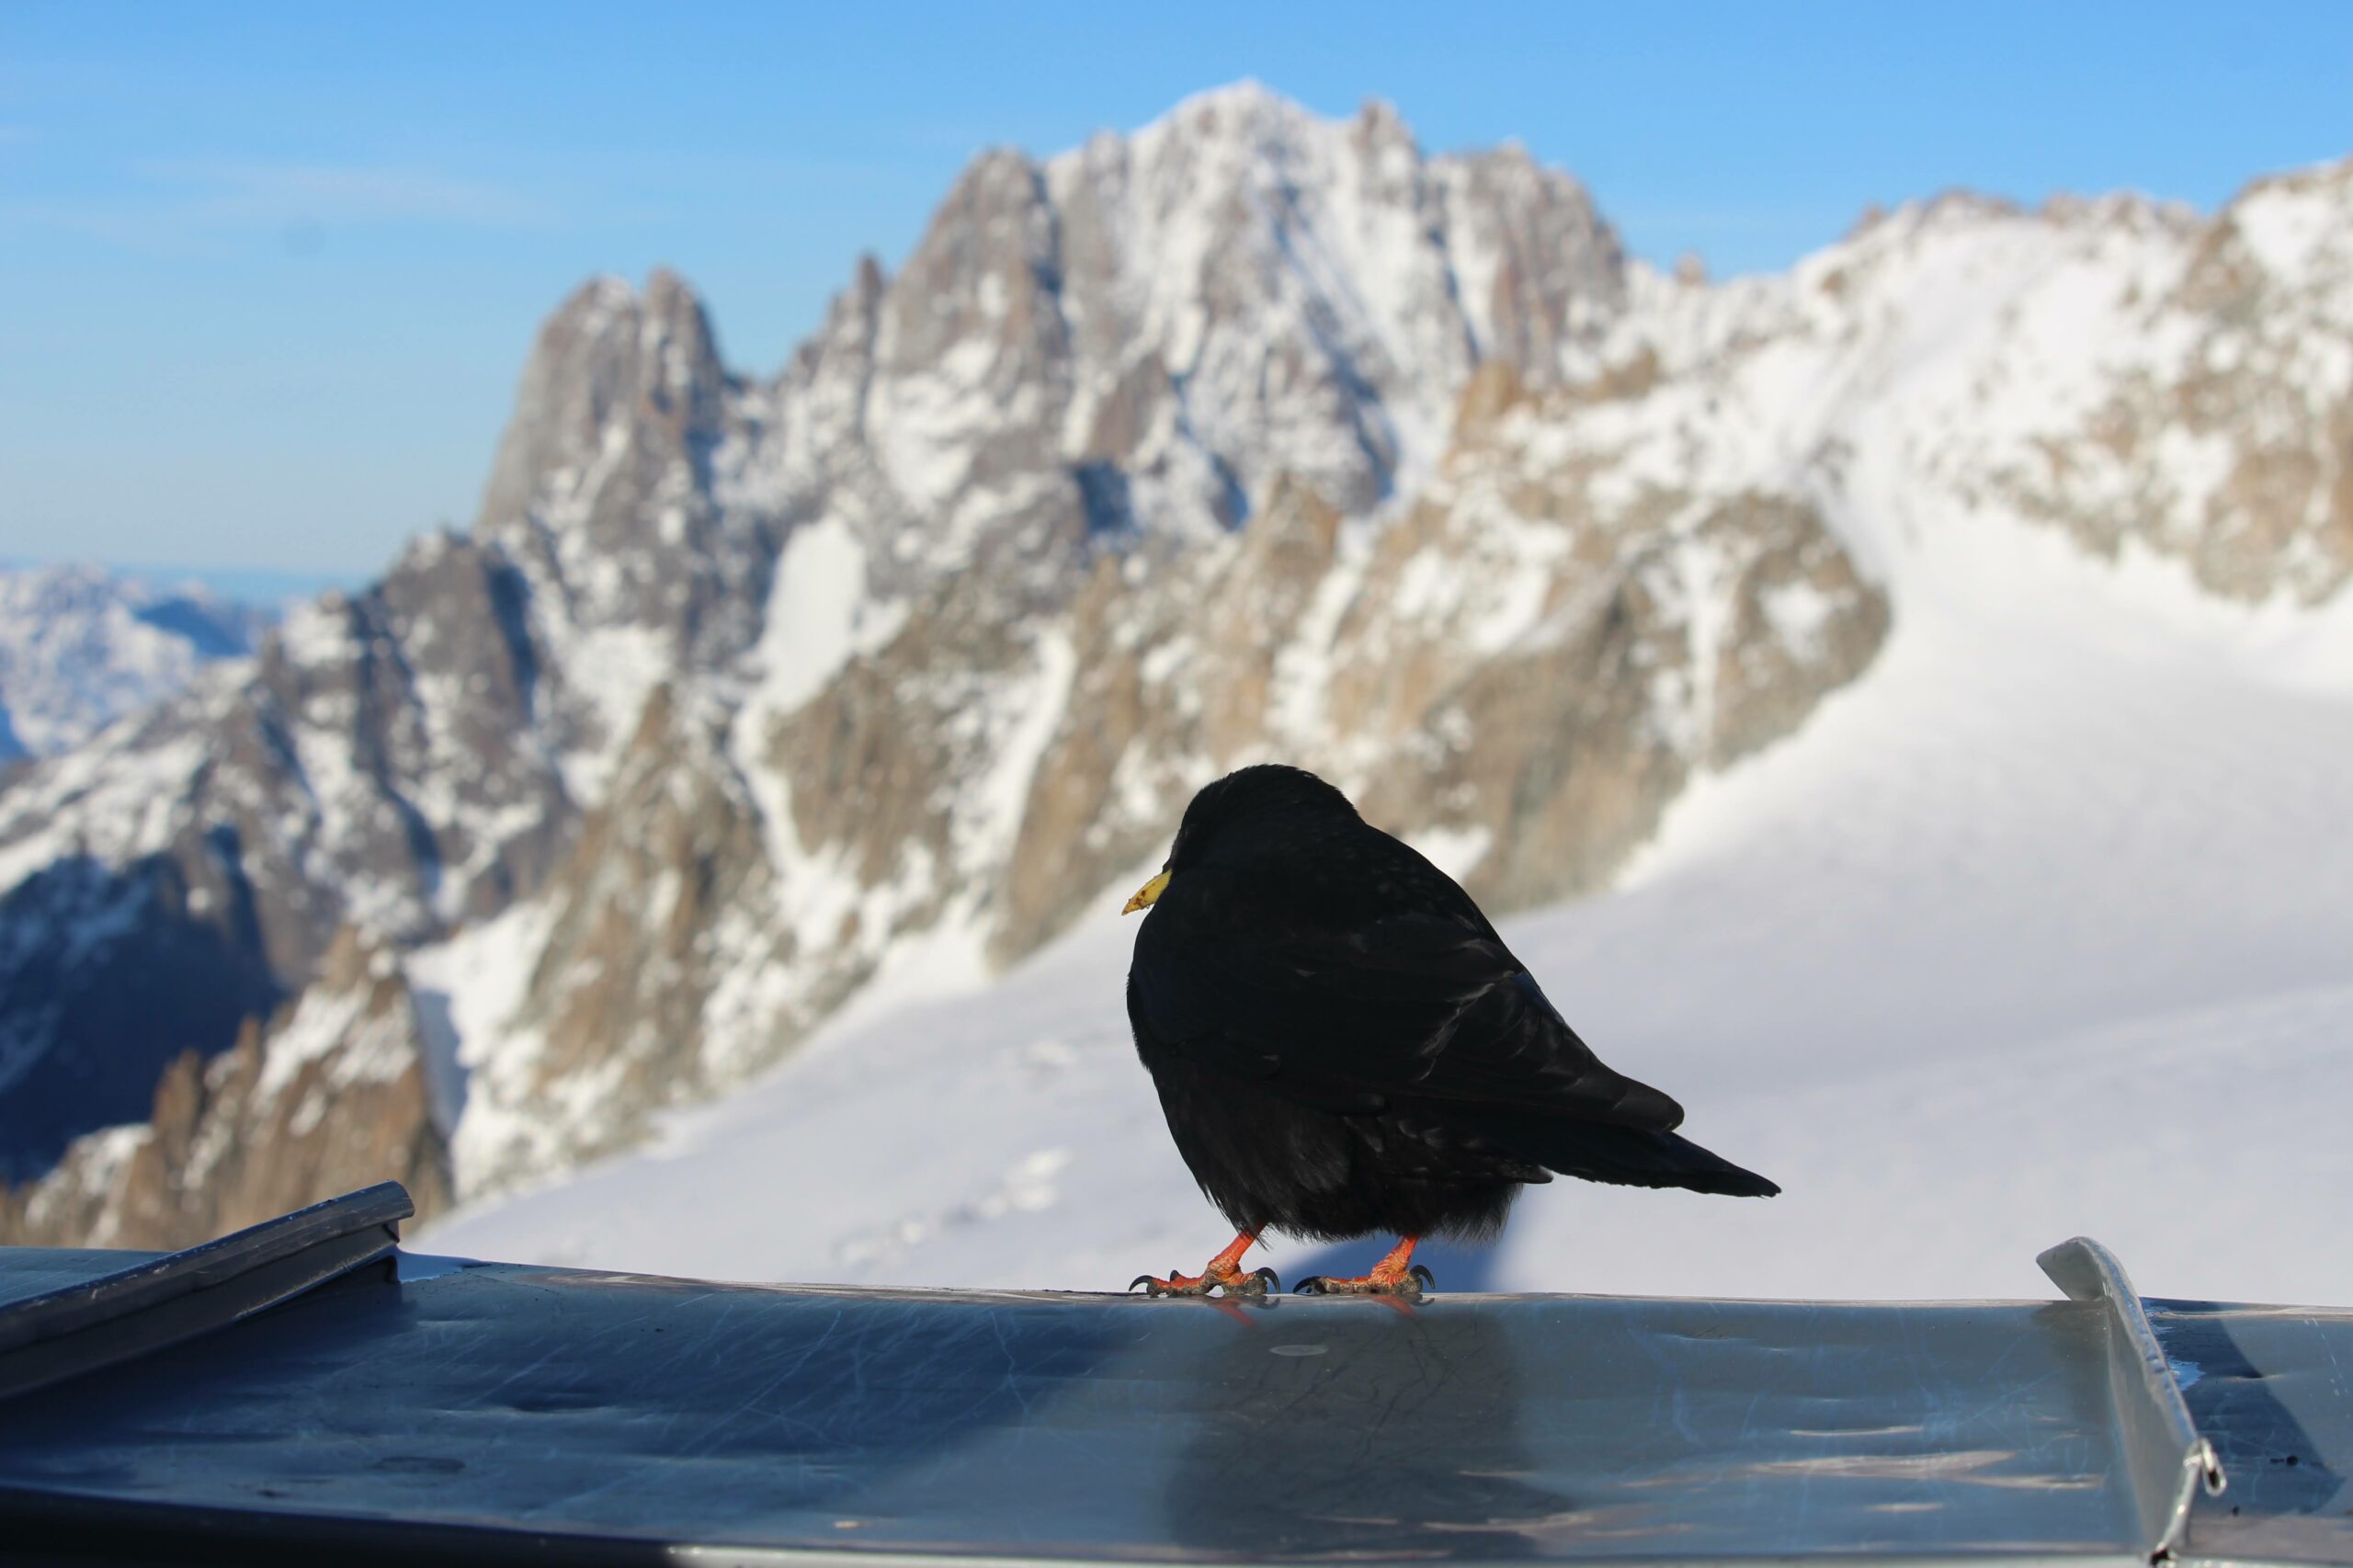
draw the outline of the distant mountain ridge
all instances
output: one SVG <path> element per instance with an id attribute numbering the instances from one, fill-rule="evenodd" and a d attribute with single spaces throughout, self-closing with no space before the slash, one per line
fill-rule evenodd
<path id="1" fill-rule="evenodd" d="M 0 762 L 62 752 L 81 744 L 111 722 L 177 693 L 209 664 L 249 655 L 272 619 L 267 612 L 188 585 L 166 587 L 142 576 L 86 565 L 0 566 Z"/>
<path id="2" fill-rule="evenodd" d="M 1189 99 L 1155 125 L 1043 161 L 995 151 L 968 167 L 897 276 L 863 263 L 817 332 L 771 381 L 729 373 L 695 294 L 675 276 L 584 286 L 542 327 L 473 530 L 419 540 L 373 585 L 295 610 L 248 670 L 16 778 L 0 806 L 0 1164 L 17 1179 L 0 1230 L 23 1237 L 180 1238 L 308 1197 L 313 1167 L 290 1157 L 283 1186 L 138 1150 L 316 1138 L 344 1124 L 464 1196 L 496 1191 L 636 1141 L 657 1112 L 741 1083 L 881 971 L 980 971 L 1033 949 L 1158 848 L 1193 787 L 1238 762 L 1279 755 L 1328 772 L 1381 824 L 1427 843 L 1499 908 L 1601 887 L 1689 778 L 1772 742 L 1865 667 L 1901 611 L 1839 525 L 1860 493 L 2024 517 L 2092 550 L 2178 562 L 2212 594 L 2316 605 L 2353 574 L 2346 342 L 2353 323 L 2353 171 L 2342 165 L 2257 184 L 2212 222 L 2130 197 L 2025 211 L 1965 198 L 1900 209 L 1783 276 L 1709 287 L 1631 263 L 1577 182 L 1514 151 L 1429 157 L 1385 105 L 1336 123 L 1248 85 Z M 351 950 L 397 993 L 364 1073 L 336 1069 L 315 1025 Z M 319 1086 L 287 1103 L 271 1061 L 299 1048 Z"/>

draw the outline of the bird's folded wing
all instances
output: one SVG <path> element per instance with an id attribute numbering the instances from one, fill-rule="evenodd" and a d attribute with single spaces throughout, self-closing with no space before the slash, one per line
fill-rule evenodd
<path id="1" fill-rule="evenodd" d="M 1155 922 L 1140 934 L 1132 978 L 1133 998 L 1156 1037 L 1217 1072 L 1262 1079 L 1313 1104 L 1394 1097 L 1495 1105 L 1663 1131 L 1680 1123 L 1682 1109 L 1669 1096 L 1614 1072 L 1597 1058 L 1491 930 L 1443 914 L 1410 913 L 1374 919 L 1343 932 L 1298 927 L 1236 939 L 1207 921 Z"/>

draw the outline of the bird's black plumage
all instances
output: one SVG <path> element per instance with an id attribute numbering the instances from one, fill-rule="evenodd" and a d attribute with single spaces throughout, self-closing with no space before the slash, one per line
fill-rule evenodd
<path id="1" fill-rule="evenodd" d="M 1611 1071 L 1578 1037 L 1461 887 L 1409 846 L 1363 822 L 1343 794 L 1307 771 L 1271 765 L 1245 768 L 1202 789 L 1188 808 L 1134 948 L 1127 1002 L 1139 1055 L 1154 1078 L 1177 1149 L 1208 1198 L 1244 1233 L 1269 1225 L 1299 1236 L 1332 1240 L 1374 1233 L 1493 1236 L 1520 1188 L 1558 1173 L 1600 1182 L 1767 1197 L 1778 1187 L 1676 1134 L 1683 1110 L 1668 1095 Z"/>

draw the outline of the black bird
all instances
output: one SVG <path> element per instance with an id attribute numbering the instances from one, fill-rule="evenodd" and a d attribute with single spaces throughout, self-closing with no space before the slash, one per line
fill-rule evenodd
<path id="1" fill-rule="evenodd" d="M 1178 1152 L 1206 1195 L 1240 1233 L 1199 1276 L 1140 1277 L 1149 1294 L 1259 1293 L 1275 1281 L 1269 1270 L 1244 1275 L 1239 1259 L 1267 1228 L 1327 1242 L 1381 1232 L 1402 1238 L 1368 1277 L 1302 1281 L 1301 1290 L 1415 1294 L 1429 1276 L 1409 1261 L 1417 1240 L 1435 1233 L 1491 1240 L 1521 1188 L 1560 1174 L 1606 1183 L 1766 1198 L 1779 1187 L 1675 1134 L 1684 1111 L 1668 1095 L 1611 1071 L 1579 1038 L 1462 888 L 1413 848 L 1365 823 L 1341 791 L 1301 768 L 1262 764 L 1208 784 L 1190 801 L 1164 869 L 1130 900 L 1125 912 L 1150 909 L 1136 939 L 1126 999 L 1140 1058 L 1153 1077 Z"/>

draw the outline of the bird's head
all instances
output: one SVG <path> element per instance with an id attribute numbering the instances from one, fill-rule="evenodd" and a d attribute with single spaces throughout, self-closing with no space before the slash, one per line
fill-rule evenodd
<path id="1" fill-rule="evenodd" d="M 1341 791 L 1309 771 L 1281 764 L 1263 764 L 1241 768 L 1203 787 L 1188 805 L 1165 867 L 1126 903 L 1122 915 L 1146 909 L 1159 898 L 1175 876 L 1213 854 L 1220 841 L 1236 828 L 1280 813 L 1336 813 L 1354 820 L 1358 812 Z"/>

